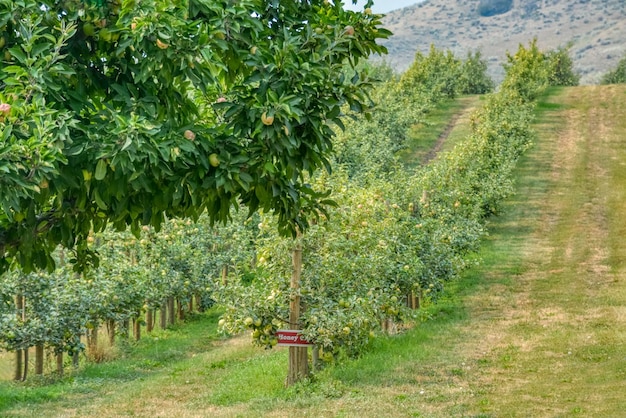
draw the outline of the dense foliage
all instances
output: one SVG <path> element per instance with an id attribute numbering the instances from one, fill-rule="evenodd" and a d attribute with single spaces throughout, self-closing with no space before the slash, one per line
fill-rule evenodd
<path id="1" fill-rule="evenodd" d="M 601 82 L 603 84 L 617 84 L 626 83 L 626 56 L 619 61 L 617 66 L 602 77 Z"/>
<path id="2" fill-rule="evenodd" d="M 294 234 L 324 210 L 326 193 L 312 191 L 304 176 L 329 167 L 333 130 L 341 121 L 341 107 L 345 104 L 360 112 L 370 103 L 365 93 L 371 82 L 356 64 L 372 53 L 386 51 L 376 41 L 390 34 L 380 26 L 380 16 L 344 10 L 342 2 L 253 0 L 119 1 L 1 0 L 0 7 L 0 174 L 0 272 L 15 264 L 28 271 L 36 267 L 54 268 L 52 253 L 58 243 L 77 252 L 76 268 L 98 260 L 85 241 L 91 231 L 102 231 L 111 223 L 120 231 L 129 226 L 137 235 L 142 224 L 159 228 L 166 217 L 194 218 L 206 213 L 211 222 L 228 220 L 231 207 L 243 204 L 252 212 L 260 208 L 277 213 L 281 233 Z"/>
<path id="3" fill-rule="evenodd" d="M 573 69 L 573 63 L 570 54 L 570 46 L 566 47 L 561 47 L 555 50 L 547 52 L 545 55 L 549 63 L 549 84 L 553 86 L 575 86 L 579 84 L 580 80 L 580 74 L 577 74 Z"/>

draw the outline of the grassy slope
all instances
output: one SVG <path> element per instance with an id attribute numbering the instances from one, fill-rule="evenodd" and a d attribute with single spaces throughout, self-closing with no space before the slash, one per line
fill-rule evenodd
<path id="1" fill-rule="evenodd" d="M 468 117 L 472 110 L 479 104 L 480 96 L 472 95 L 452 100 L 452 99 L 445 100 L 427 114 L 426 123 L 421 123 L 413 127 L 407 148 L 400 153 L 400 157 L 403 163 L 410 167 L 418 166 L 428 162 L 439 152 L 443 149 L 445 149 L 448 138 L 456 129 L 459 125 L 467 124 Z"/>
<path id="2" fill-rule="evenodd" d="M 447 297 L 428 312 L 433 319 L 400 336 L 378 339 L 364 357 L 322 370 L 314 381 L 284 391 L 282 385 L 286 369 L 286 351 L 264 352 L 250 347 L 247 339 L 221 340 L 215 336 L 215 314 L 193 320 L 188 326 L 144 339 L 123 360 L 91 367 L 50 386 L 23 387 L 0 382 L 0 416 L 132 416 L 200 417 L 205 416 L 415 416 L 432 417 L 465 416 L 620 416 L 626 408 L 622 387 L 625 377 L 626 313 L 625 250 L 621 244 L 626 228 L 620 211 L 626 204 L 626 148 L 620 134 L 626 130 L 626 87 L 568 88 L 541 106 L 538 143 L 523 160 L 519 170 L 518 194 L 507 203 L 503 215 L 492 220 L 491 235 L 480 254 L 483 262 L 449 287 Z"/>

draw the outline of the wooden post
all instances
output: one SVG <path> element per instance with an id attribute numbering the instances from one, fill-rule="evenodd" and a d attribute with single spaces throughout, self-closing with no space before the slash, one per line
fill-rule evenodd
<path id="1" fill-rule="evenodd" d="M 302 271 L 302 250 L 301 235 L 298 231 L 298 233 L 292 255 L 293 268 L 291 280 L 290 289 L 292 294 L 290 304 L 290 314 L 289 319 L 290 325 L 290 329 L 295 330 L 299 329 L 300 325 L 300 321 L 301 299 L 299 295 L 301 275 Z M 292 347 L 289 347 L 289 368 L 286 385 L 291 386 L 300 380 L 309 376 L 309 371 L 307 347 Z"/>

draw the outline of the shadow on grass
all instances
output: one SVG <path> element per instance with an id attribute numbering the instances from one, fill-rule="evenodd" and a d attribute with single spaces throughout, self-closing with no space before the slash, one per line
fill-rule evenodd
<path id="1" fill-rule="evenodd" d="M 210 350 L 212 342 L 220 339 L 217 332 L 217 324 L 221 311 L 213 309 L 203 314 L 190 315 L 182 325 L 176 325 L 165 330 L 159 330 L 142 338 L 139 342 L 119 341 L 118 345 L 120 356 L 112 361 L 100 363 L 87 363 L 76 370 L 68 370 L 65 376 L 47 375 L 43 377 L 32 376 L 25 382 L 0 382 L 0 416 L 5 416 L 3 412 L 23 404 L 34 405 L 58 400 L 73 394 L 81 394 L 95 396 L 100 396 L 99 388 L 108 385 L 142 379 L 156 371 L 175 367 L 177 363 L 185 360 L 195 353 Z"/>

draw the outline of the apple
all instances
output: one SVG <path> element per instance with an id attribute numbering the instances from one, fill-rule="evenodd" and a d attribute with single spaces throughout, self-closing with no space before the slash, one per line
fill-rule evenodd
<path id="1" fill-rule="evenodd" d="M 355 32 L 354 27 L 350 25 L 349 25 L 344 28 L 344 33 L 349 36 L 353 36 Z"/>
<path id="2" fill-rule="evenodd" d="M 227 101 L 228 100 L 224 97 L 220 97 L 215 101 L 218 103 L 223 103 Z"/>
<path id="3" fill-rule="evenodd" d="M 190 130 L 186 130 L 184 133 L 185 140 L 186 139 L 191 141 L 195 140 L 196 136 L 194 132 Z"/>
<path id="4" fill-rule="evenodd" d="M 273 124 L 274 120 L 274 116 L 270 115 L 266 115 L 268 114 L 265 112 L 264 112 L 261 117 L 262 123 L 267 126 L 271 126 Z"/>
<path id="5" fill-rule="evenodd" d="M 254 55 L 257 53 L 257 48 L 258 47 L 254 46 L 250 48 L 250 52 L 253 56 Z"/>
<path id="6" fill-rule="evenodd" d="M 367 15 L 371 15 L 372 13 L 372 9 L 370 8 L 366 8 L 364 11 L 365 14 Z"/>
<path id="7" fill-rule="evenodd" d="M 217 167 L 220 165 L 220 161 L 218 155 L 215 153 L 213 153 L 209 155 L 209 162 L 212 167 Z"/>
<path id="8" fill-rule="evenodd" d="M 159 39 L 157 39 L 156 42 L 157 47 L 163 50 L 169 48 L 169 45 L 163 42 Z"/>
<path id="9" fill-rule="evenodd" d="M 88 22 L 83 25 L 83 33 L 88 37 L 92 37 L 95 33 L 95 28 L 93 24 L 89 22 Z"/>
<path id="10" fill-rule="evenodd" d="M 99 33 L 99 37 L 105 42 L 112 42 L 113 38 L 113 36 L 111 32 L 108 29 L 104 28 Z"/>
<path id="11" fill-rule="evenodd" d="M 244 319 L 244 325 L 247 327 L 252 327 L 252 326 L 254 322 L 253 318 L 249 317 L 248 317 Z"/>
<path id="12" fill-rule="evenodd" d="M 11 105 L 6 103 L 1 103 L 0 106 L 0 116 L 8 116 L 11 110 Z"/>
<path id="13" fill-rule="evenodd" d="M 0 38 L 0 48 L 3 48 L 5 46 L 6 42 L 5 38 L 3 36 L 1 37 Z"/>

